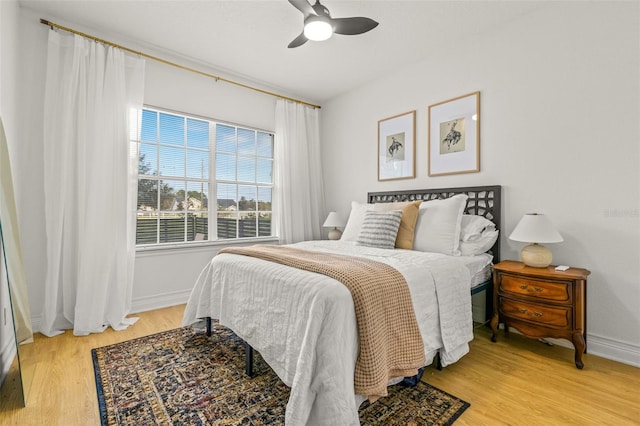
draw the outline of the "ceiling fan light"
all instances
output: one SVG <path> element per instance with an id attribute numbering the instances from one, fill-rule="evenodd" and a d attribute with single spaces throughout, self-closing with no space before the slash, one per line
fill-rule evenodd
<path id="1" fill-rule="evenodd" d="M 312 16 L 307 19 L 304 28 L 304 34 L 307 39 L 315 41 L 321 41 L 326 40 L 332 36 L 333 32 L 333 28 L 326 18 L 321 16 Z"/>

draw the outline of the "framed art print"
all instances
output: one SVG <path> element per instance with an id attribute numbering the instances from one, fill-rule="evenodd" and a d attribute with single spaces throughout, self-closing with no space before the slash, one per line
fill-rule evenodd
<path id="1" fill-rule="evenodd" d="M 434 176 L 462 173 L 480 172 L 480 92 L 475 92 L 429 106 L 428 153 L 428 176 Z"/>
<path id="2" fill-rule="evenodd" d="M 416 110 L 377 121 L 378 123 L 378 181 L 415 178 L 415 120 Z"/>

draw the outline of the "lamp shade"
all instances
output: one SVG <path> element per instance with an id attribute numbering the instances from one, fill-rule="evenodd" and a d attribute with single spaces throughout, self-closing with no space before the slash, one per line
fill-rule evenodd
<path id="1" fill-rule="evenodd" d="M 337 212 L 330 212 L 325 221 L 323 225 L 323 227 L 332 227 L 332 228 L 345 226 L 344 225 L 345 223 Z"/>
<path id="2" fill-rule="evenodd" d="M 509 237 L 509 239 L 516 241 L 534 243 L 558 243 L 563 241 L 562 237 L 548 218 L 548 217 L 543 214 L 533 213 L 526 213 L 516 226 Z"/>

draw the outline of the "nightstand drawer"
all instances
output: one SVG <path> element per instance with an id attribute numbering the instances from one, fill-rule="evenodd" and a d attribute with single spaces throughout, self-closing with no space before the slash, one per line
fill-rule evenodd
<path id="1" fill-rule="evenodd" d="M 520 301 L 504 298 L 500 300 L 500 309 L 503 314 L 508 317 L 535 322 L 548 326 L 559 327 L 564 328 L 570 326 L 571 322 L 571 308 L 545 306 L 520 302 Z"/>
<path id="2" fill-rule="evenodd" d="M 531 296 L 537 299 L 544 299 L 561 303 L 572 304 L 571 287 L 571 282 L 554 282 L 548 280 L 544 281 L 518 276 L 504 274 L 501 275 L 500 288 L 500 293 L 510 293 L 521 296 Z"/>

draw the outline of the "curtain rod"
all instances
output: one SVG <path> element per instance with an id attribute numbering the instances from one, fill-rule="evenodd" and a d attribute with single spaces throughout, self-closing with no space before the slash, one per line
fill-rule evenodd
<path id="1" fill-rule="evenodd" d="M 129 48 L 100 38 L 63 26 L 41 18 L 39 23 L 49 26 L 53 29 L 54 27 L 64 31 L 79 35 L 85 38 L 90 39 L 99 43 L 111 46 L 158 62 L 214 79 L 216 82 L 220 81 L 271 96 L 287 100 L 308 106 L 314 108 L 321 108 L 320 105 L 313 104 L 297 99 L 285 96 L 228 79 L 189 67 L 182 65 L 139 51 L 134 50 Z"/>

